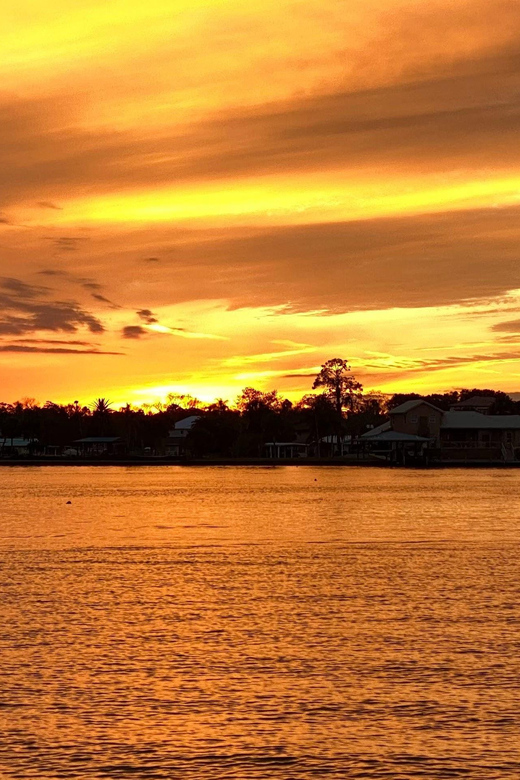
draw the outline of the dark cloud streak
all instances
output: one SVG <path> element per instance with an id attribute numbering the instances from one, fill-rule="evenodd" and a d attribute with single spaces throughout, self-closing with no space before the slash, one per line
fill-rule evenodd
<path id="1" fill-rule="evenodd" d="M 146 329 L 141 326 L 137 325 L 133 325 L 131 326 L 125 326 L 122 330 L 122 334 L 123 338 L 128 339 L 138 339 L 147 334 Z"/>
<path id="2" fill-rule="evenodd" d="M 107 304 L 110 308 L 115 309 L 117 309 L 122 308 L 117 304 L 116 304 L 109 299 L 102 295 L 98 293 L 93 293 L 92 292 L 91 297 L 99 302 Z"/>
<path id="3" fill-rule="evenodd" d="M 515 320 L 505 321 L 504 322 L 498 323 L 493 326 L 494 331 L 499 331 L 511 332 L 516 333 L 520 335 L 520 319 Z"/>
<path id="4" fill-rule="evenodd" d="M 15 340 L 19 344 L 46 344 L 55 345 L 78 346 L 84 346 L 91 347 L 95 346 L 91 342 L 76 340 L 43 339 L 35 338 L 21 338 Z"/>
<path id="5" fill-rule="evenodd" d="M 51 201 L 40 201 L 36 204 L 41 208 L 54 210 L 58 210 L 60 211 L 64 209 Z"/>
<path id="6" fill-rule="evenodd" d="M 136 312 L 139 318 L 148 324 L 158 323 L 158 321 L 155 317 L 153 312 L 149 309 L 141 309 Z"/>
<path id="7" fill-rule="evenodd" d="M 101 333 L 105 330 L 99 319 L 83 308 L 76 301 L 49 301 L 45 299 L 50 292 L 49 288 L 28 284 L 18 279 L 4 276 L 0 281 L 0 334 L 7 335 L 22 335 L 33 332 L 42 331 L 60 331 L 74 333 L 81 326 L 86 327 L 91 333 Z"/>
<path id="8" fill-rule="evenodd" d="M 87 355 L 122 355 L 125 354 L 120 352 L 104 351 L 93 349 L 86 349 L 82 350 L 60 347 L 45 347 L 29 346 L 13 344 L 6 345 L 0 345 L 0 352 L 11 353 L 36 354 L 64 354 Z"/>

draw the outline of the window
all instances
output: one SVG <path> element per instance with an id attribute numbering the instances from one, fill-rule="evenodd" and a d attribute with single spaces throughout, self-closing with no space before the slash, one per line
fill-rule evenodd
<path id="1" fill-rule="evenodd" d="M 431 424 L 435 424 L 437 420 L 436 416 L 432 415 L 429 418 L 430 425 Z"/>
<path id="2" fill-rule="evenodd" d="M 418 422 L 418 418 L 417 415 L 413 415 L 412 417 L 411 415 L 410 422 L 412 423 L 416 423 Z"/>

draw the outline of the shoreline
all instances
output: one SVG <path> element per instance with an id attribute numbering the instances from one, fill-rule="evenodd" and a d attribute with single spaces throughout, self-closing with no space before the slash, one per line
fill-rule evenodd
<path id="1" fill-rule="evenodd" d="M 520 468 L 520 461 L 507 462 L 501 461 L 438 461 L 426 464 L 415 463 L 405 464 L 394 464 L 380 460 L 367 460 L 328 458 L 275 459 L 271 458 L 226 458 L 204 459 L 142 458 L 127 459 L 121 458 L 108 459 L 68 458 L 14 458 L 12 459 L 0 459 L 0 467 L 57 467 L 61 466 L 72 467 L 94 466 L 101 467 L 181 466 L 185 467 L 238 466 L 266 467 L 297 466 L 382 468 L 431 470 L 451 468 L 490 468 L 511 469 Z"/>

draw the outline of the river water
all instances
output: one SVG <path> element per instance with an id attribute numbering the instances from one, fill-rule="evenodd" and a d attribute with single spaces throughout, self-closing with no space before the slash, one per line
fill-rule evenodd
<path id="1" fill-rule="evenodd" d="M 260 467 L 89 467 L 0 468 L 0 778 L 178 778 L 182 780 L 356 778 L 501 780 L 520 777 L 520 472 L 503 470 L 416 471 L 366 468 Z"/>

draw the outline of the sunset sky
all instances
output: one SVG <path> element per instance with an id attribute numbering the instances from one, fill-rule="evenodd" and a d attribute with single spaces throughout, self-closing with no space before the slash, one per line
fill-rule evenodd
<path id="1" fill-rule="evenodd" d="M 188 392 L 206 401 L 218 397 L 233 400 L 244 385 L 277 390 L 293 398 L 309 391 L 319 365 L 332 356 L 347 358 L 366 389 L 430 391 L 473 385 L 520 392 L 520 3 L 516 0 L 270 0 L 250 4 L 233 0 L 110 0 L 21 0 L 3 9 L 0 66 L 0 400 L 90 401 L 99 395 L 136 404 L 165 397 L 168 392 Z"/>

